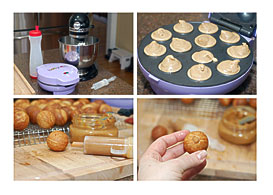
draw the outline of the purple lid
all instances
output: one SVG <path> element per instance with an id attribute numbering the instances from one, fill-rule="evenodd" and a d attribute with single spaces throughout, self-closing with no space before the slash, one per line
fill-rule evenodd
<path id="1" fill-rule="evenodd" d="M 98 98 L 99 99 L 103 100 L 105 103 L 111 106 L 125 109 L 133 109 L 133 99 L 131 98 L 102 98 L 104 99 Z M 97 100 L 95 97 L 93 100 L 92 98 L 92 101 Z"/>
<path id="2" fill-rule="evenodd" d="M 67 64 L 63 63 L 52 63 L 48 64 L 44 64 L 40 66 L 38 66 L 36 70 L 37 70 L 38 80 L 43 83 L 51 85 L 59 85 L 63 86 L 70 85 L 80 82 L 79 81 L 78 69 L 72 65 Z"/>

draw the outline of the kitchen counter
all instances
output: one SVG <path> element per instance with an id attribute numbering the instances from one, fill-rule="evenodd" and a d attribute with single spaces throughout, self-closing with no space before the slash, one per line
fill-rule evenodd
<path id="1" fill-rule="evenodd" d="M 102 54 L 97 57 L 98 71 L 98 75 L 93 79 L 86 81 L 81 82 L 77 85 L 75 91 L 70 95 L 98 95 L 102 94 L 113 95 L 128 95 L 133 94 L 133 87 L 126 82 L 121 79 L 117 77 L 115 81 L 111 82 L 109 85 L 102 88 L 98 90 L 91 90 L 91 86 L 95 83 L 105 78 L 109 78 L 115 76 L 105 69 L 100 66 L 100 64 L 105 63 L 106 60 Z M 14 62 L 25 78 L 32 87 L 37 95 L 52 95 L 52 93 L 46 91 L 39 87 L 36 79 L 31 79 L 29 75 L 29 53 L 21 54 L 14 55 Z M 43 57 L 44 63 L 63 63 L 58 49 L 47 50 L 43 51 Z M 13 84 L 16 85 L 16 83 Z"/>
<path id="2" fill-rule="evenodd" d="M 175 23 L 180 19 L 183 19 L 187 21 L 203 21 L 208 20 L 208 13 L 138 13 L 137 18 L 138 23 L 137 28 L 138 32 L 137 41 L 138 46 L 143 38 L 150 32 L 154 30 L 163 25 Z M 252 68 L 246 80 L 236 89 L 227 94 L 241 94 L 256 95 L 256 72 L 257 68 L 256 61 L 256 38 L 253 45 L 254 59 L 254 63 Z M 149 83 L 143 75 L 138 65 L 137 72 L 137 94 L 142 95 L 155 94 L 152 89 Z"/>

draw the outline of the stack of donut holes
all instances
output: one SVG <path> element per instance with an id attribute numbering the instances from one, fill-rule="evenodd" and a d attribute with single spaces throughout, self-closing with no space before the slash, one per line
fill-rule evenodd
<path id="1" fill-rule="evenodd" d="M 75 115 L 80 114 L 92 114 L 112 112 L 112 108 L 102 100 L 96 100 L 92 102 L 88 99 L 82 98 L 78 99 L 59 98 L 61 99 L 36 99 L 32 100 L 26 99 L 19 99 L 15 100 L 14 105 L 14 130 L 18 130 L 21 131 L 28 127 L 29 123 L 36 124 L 43 129 L 47 129 L 51 128 L 55 125 L 62 126 L 71 121 Z"/>
<path id="2" fill-rule="evenodd" d="M 248 105 L 255 109 L 257 108 L 256 98 L 248 98 L 250 99 L 244 98 L 221 98 L 220 97 L 219 102 L 222 106 L 227 106 L 231 105 L 236 106 L 244 105 Z"/>

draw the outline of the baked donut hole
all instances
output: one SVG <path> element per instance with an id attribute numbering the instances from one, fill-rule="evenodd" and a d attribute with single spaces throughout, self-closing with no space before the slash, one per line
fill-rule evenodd
<path id="1" fill-rule="evenodd" d="M 88 107 L 84 109 L 81 109 L 81 113 L 84 114 L 97 114 L 98 112 L 98 111 L 90 107 Z"/>
<path id="2" fill-rule="evenodd" d="M 80 98 L 82 99 L 78 99 L 78 101 L 84 103 L 82 104 L 86 104 L 90 103 L 90 100 L 86 98 Z"/>
<path id="3" fill-rule="evenodd" d="M 64 101 L 61 101 L 60 105 L 63 106 L 71 106 L 73 104 L 71 102 L 67 100 L 62 100 Z"/>
<path id="4" fill-rule="evenodd" d="M 24 111 L 26 110 L 22 108 L 17 106 L 14 106 L 14 113 L 18 111 Z"/>
<path id="5" fill-rule="evenodd" d="M 257 105 L 256 106 L 257 102 L 256 104 L 256 98 L 250 98 L 249 101 L 249 105 L 255 109 L 256 109 Z"/>
<path id="6" fill-rule="evenodd" d="M 55 117 L 55 124 L 59 126 L 61 126 L 65 125 L 68 120 L 68 117 L 66 111 L 63 109 L 55 109 L 53 112 L 53 113 Z"/>
<path id="7" fill-rule="evenodd" d="M 99 99 L 92 101 L 100 105 L 103 104 L 105 104 L 104 100 Z"/>
<path id="8" fill-rule="evenodd" d="M 81 113 L 83 112 L 79 109 L 76 109 L 72 111 L 70 116 L 71 118 L 72 121 L 73 119 L 76 115 L 82 114 Z"/>
<path id="9" fill-rule="evenodd" d="M 75 101 L 72 105 L 77 108 L 77 109 L 83 107 L 81 106 L 85 105 L 85 103 L 81 101 L 77 100 L 78 101 Z"/>
<path id="10" fill-rule="evenodd" d="M 110 106 L 107 104 L 102 104 L 99 108 L 99 113 L 103 113 L 112 112 L 112 110 L 111 106 Z"/>
<path id="11" fill-rule="evenodd" d="M 232 102 L 233 99 L 231 98 L 220 98 L 219 101 L 222 106 L 229 106 Z"/>
<path id="12" fill-rule="evenodd" d="M 205 133 L 201 131 L 192 131 L 194 132 L 191 132 L 185 137 L 184 142 L 184 148 L 185 152 L 191 153 L 190 154 L 200 150 L 207 150 L 208 146 L 208 139 Z"/>
<path id="13" fill-rule="evenodd" d="M 193 98 L 181 98 L 181 102 L 183 102 L 185 104 L 189 104 L 193 103 L 195 99 Z"/>
<path id="14" fill-rule="evenodd" d="M 247 105 L 247 99 L 245 98 L 235 98 L 232 103 L 233 106 Z"/>
<path id="15" fill-rule="evenodd" d="M 55 109 L 60 109 L 61 107 L 62 106 L 58 103 L 55 103 L 51 104 L 47 104 L 45 108 L 42 110 L 47 110 L 53 112 L 54 112 Z"/>
<path id="16" fill-rule="evenodd" d="M 37 116 L 37 124 L 42 128 L 47 129 L 52 128 L 55 124 L 55 120 L 56 120 L 54 115 L 51 111 L 45 110 L 41 111 Z"/>
<path id="17" fill-rule="evenodd" d="M 30 120 L 32 124 L 36 124 L 37 122 L 37 116 L 41 110 L 38 106 L 34 105 L 30 105 L 26 110 L 26 111 L 30 118 Z"/>
<path id="18" fill-rule="evenodd" d="M 68 122 L 71 121 L 71 114 L 73 110 L 72 111 L 72 106 L 62 106 L 61 109 L 63 109 L 67 114 L 67 120 Z"/>
<path id="19" fill-rule="evenodd" d="M 168 131 L 164 126 L 158 125 L 156 126 L 152 129 L 152 131 L 151 136 L 153 140 L 159 139 L 158 138 L 168 134 Z"/>
<path id="20" fill-rule="evenodd" d="M 14 114 L 14 129 L 17 130 L 21 130 L 19 131 L 23 130 L 28 127 L 29 123 L 29 118 L 28 114 L 24 111 L 16 111 Z"/>
<path id="21" fill-rule="evenodd" d="M 68 144 L 68 137 L 64 132 L 60 131 L 55 131 L 51 132 L 47 138 L 47 144 L 50 149 L 57 152 L 60 152 L 65 150 Z"/>
<path id="22" fill-rule="evenodd" d="M 87 108 L 92 108 L 93 110 L 97 110 L 98 111 L 100 106 L 103 105 L 96 102 L 91 102 L 91 103 L 83 105 L 81 108 L 81 110 L 83 110 Z"/>
<path id="23" fill-rule="evenodd" d="M 29 99 L 17 99 L 14 103 L 15 107 L 16 106 L 23 103 L 30 104 L 30 103 Z"/>

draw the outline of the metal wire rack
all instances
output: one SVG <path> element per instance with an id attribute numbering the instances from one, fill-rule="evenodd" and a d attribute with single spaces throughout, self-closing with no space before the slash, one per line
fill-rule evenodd
<path id="1" fill-rule="evenodd" d="M 29 125 L 27 128 L 22 131 L 14 131 L 14 147 L 20 147 L 24 146 L 31 145 L 46 143 L 47 138 L 52 131 L 57 131 L 55 130 L 61 131 L 69 135 L 69 130 L 70 132 L 69 125 L 72 123 L 67 123 L 66 125 L 62 126 L 56 126 L 50 129 L 41 129 L 38 125 L 30 124 Z M 117 121 L 116 122 L 115 124 L 118 129 L 121 130 L 126 129 L 127 127 L 125 122 L 120 118 L 115 116 Z"/>
<path id="2" fill-rule="evenodd" d="M 38 125 L 30 124 L 29 125 L 25 130 L 21 131 L 14 131 L 14 145 L 15 147 L 20 146 L 18 147 L 29 145 L 45 143 L 48 136 L 51 132 L 56 130 L 66 132 L 64 133 L 69 134 L 69 124 L 65 125 L 66 126 L 60 127 L 56 126 L 50 129 L 41 129 Z"/>
<path id="3" fill-rule="evenodd" d="M 218 99 L 195 99 L 195 101 L 194 102 L 190 104 L 186 104 L 182 103 L 180 99 L 146 99 L 144 109 L 144 111 L 151 112 L 163 112 L 166 114 L 175 114 L 191 116 L 195 117 L 210 118 L 221 118 L 221 117 L 223 113 L 226 108 L 220 105 Z"/>

